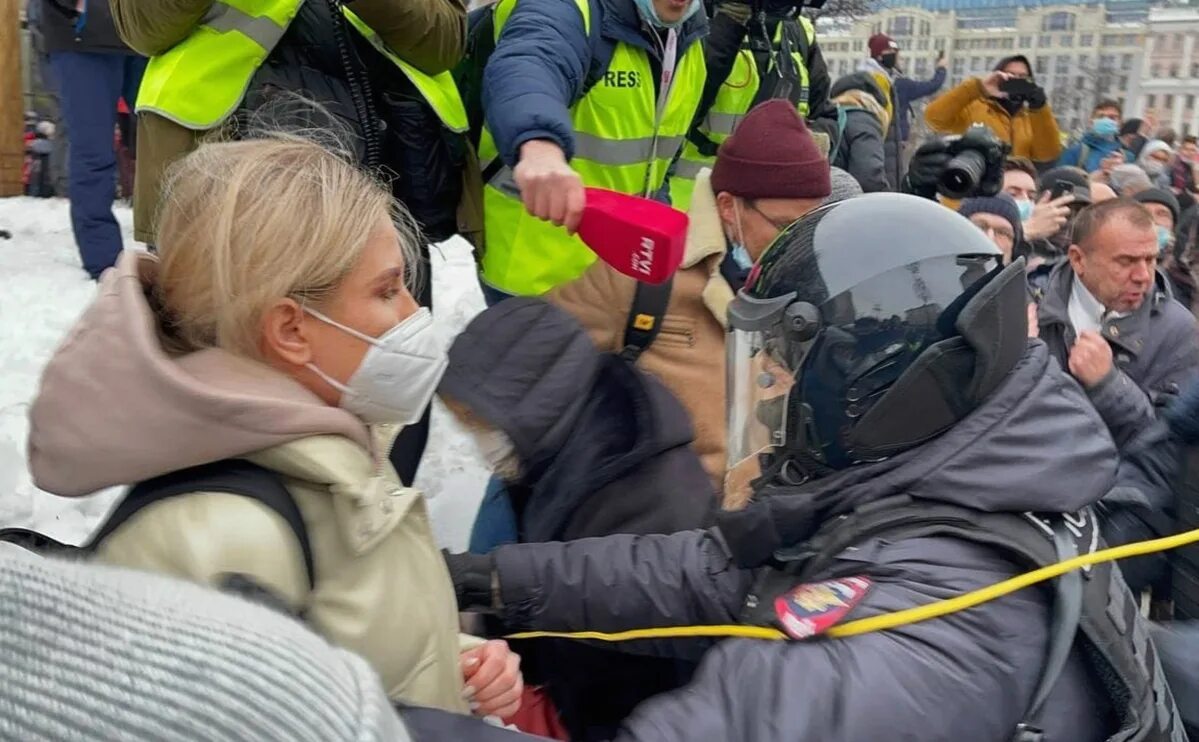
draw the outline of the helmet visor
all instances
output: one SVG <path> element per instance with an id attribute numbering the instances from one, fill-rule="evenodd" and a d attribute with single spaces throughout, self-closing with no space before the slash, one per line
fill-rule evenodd
<path id="1" fill-rule="evenodd" d="M 748 499 L 751 483 L 761 475 L 761 456 L 787 440 L 788 405 L 804 350 L 791 343 L 781 331 L 783 312 L 794 299 L 794 295 L 768 300 L 754 299 L 741 294 L 730 309 L 729 335 L 726 339 L 728 461 L 725 485 L 726 502 L 743 503 Z"/>

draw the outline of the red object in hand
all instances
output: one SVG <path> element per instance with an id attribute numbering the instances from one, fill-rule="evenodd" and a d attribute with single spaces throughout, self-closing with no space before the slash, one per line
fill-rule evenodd
<path id="1" fill-rule="evenodd" d="M 682 262 L 685 247 L 688 219 L 687 214 L 655 201 L 599 188 L 586 188 L 586 203 L 578 233 L 583 242 L 611 267 L 625 275 L 650 284 L 661 284 L 670 278 Z"/>

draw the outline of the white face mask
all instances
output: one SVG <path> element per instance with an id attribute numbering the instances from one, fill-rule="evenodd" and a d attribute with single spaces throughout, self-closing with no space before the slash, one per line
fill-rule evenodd
<path id="1" fill-rule="evenodd" d="M 448 362 L 444 344 L 433 330 L 432 316 L 428 308 L 423 308 L 379 337 L 375 338 L 343 325 L 313 309 L 304 308 L 308 314 L 369 344 L 369 349 L 347 385 L 335 380 L 311 363 L 306 366 L 341 393 L 340 407 L 355 415 L 368 424 L 393 424 L 410 425 L 420 420 L 439 384 Z"/>

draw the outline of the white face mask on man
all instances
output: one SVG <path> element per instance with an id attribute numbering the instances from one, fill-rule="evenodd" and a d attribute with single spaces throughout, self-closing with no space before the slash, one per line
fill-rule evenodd
<path id="1" fill-rule="evenodd" d="M 445 345 L 433 330 L 432 316 L 428 308 L 422 308 L 376 339 L 344 325 L 313 309 L 305 307 L 304 312 L 367 343 L 370 347 L 358 368 L 346 385 L 332 378 L 312 363 L 306 364 L 308 368 L 341 393 L 340 407 L 355 415 L 368 424 L 391 424 L 410 425 L 420 420 L 440 382 L 448 363 Z"/>

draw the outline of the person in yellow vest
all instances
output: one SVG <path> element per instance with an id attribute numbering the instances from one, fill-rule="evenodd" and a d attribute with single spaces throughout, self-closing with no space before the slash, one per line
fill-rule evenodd
<path id="1" fill-rule="evenodd" d="M 359 0 L 348 6 L 325 0 L 111 0 L 116 30 L 130 47 L 151 58 L 138 97 L 139 130 L 134 205 L 135 238 L 152 245 L 157 241 L 155 220 L 165 169 L 208 137 L 244 133 L 256 118 L 267 118 L 268 128 L 334 129 L 335 138 L 347 139 L 355 158 L 365 167 L 391 173 L 392 194 L 410 210 L 430 242 L 481 232 L 481 205 L 477 203 L 477 165 L 465 142 L 466 114 L 448 70 L 461 58 L 465 43 L 465 9 L 461 0 Z M 427 417 L 403 430 L 392 459 L 404 482 L 411 484 L 427 438 Z M 423 280 L 416 298 L 422 306 L 431 306 L 431 281 Z M 315 101 L 336 121 L 306 102 Z M 421 241 L 422 257 L 427 258 L 427 246 Z"/>
<path id="2" fill-rule="evenodd" d="M 585 186 L 599 187 L 642 196 L 655 196 L 664 188 L 668 168 L 681 147 L 701 97 L 705 80 L 704 54 L 699 40 L 709 28 L 700 0 L 503 0 L 496 8 L 495 26 L 498 40 L 485 69 L 482 93 L 485 122 L 479 152 L 484 178 L 485 248 L 480 265 L 485 295 L 491 303 L 512 295 L 538 295 L 580 275 L 597 258 L 575 235 L 585 204 Z"/>
<path id="3" fill-rule="evenodd" d="M 786 99 L 793 104 L 817 140 L 836 138 L 838 112 L 829 99 L 830 77 L 811 21 L 799 15 L 800 2 L 793 0 L 774 0 L 762 5 L 725 1 L 716 3 L 709 34 L 704 43 L 708 77 L 698 113 L 679 160 L 670 176 L 670 200 L 675 208 L 687 210 L 699 170 L 714 166 L 717 149 L 752 108 L 763 101 L 774 98 Z"/>
<path id="4" fill-rule="evenodd" d="M 750 269 L 784 227 L 824 203 L 836 189 L 844 198 L 845 181 L 857 184 L 843 172 L 835 179 L 805 124 L 790 103 L 772 99 L 753 108 L 730 137 L 721 144 L 714 169 L 702 169 L 696 181 L 683 263 L 675 274 L 659 335 L 639 358 L 637 366 L 655 375 L 678 397 L 690 414 L 697 434 L 693 445 L 718 490 L 722 488 L 725 471 L 725 337 L 728 304 L 744 283 Z M 577 318 L 602 350 L 618 352 L 624 347 L 626 326 L 636 295 L 636 281 L 599 262 L 577 279 L 556 289 L 545 297 Z"/>

